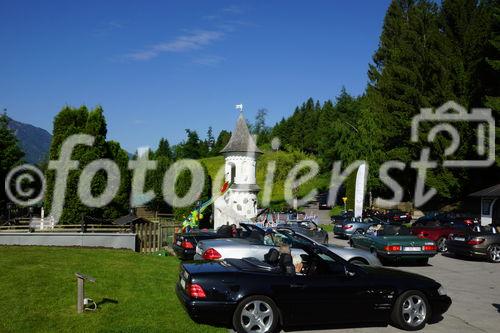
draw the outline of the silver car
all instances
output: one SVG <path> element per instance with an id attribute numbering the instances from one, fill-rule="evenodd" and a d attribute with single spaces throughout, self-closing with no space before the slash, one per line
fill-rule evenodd
<path id="1" fill-rule="evenodd" d="M 309 220 L 291 220 L 282 224 L 278 224 L 277 228 L 288 228 L 298 233 L 306 236 L 321 244 L 328 244 L 328 233 L 320 227 L 313 221 Z"/>
<path id="2" fill-rule="evenodd" d="M 198 243 L 194 260 L 216 260 L 228 258 L 237 258 L 254 257 L 260 260 L 264 260 L 264 256 L 268 253 L 271 248 L 278 248 L 280 243 L 285 239 L 292 244 L 291 251 L 293 255 L 307 254 L 299 247 L 302 245 L 312 245 L 323 246 L 308 237 L 287 228 L 278 228 L 272 232 L 273 244 L 267 243 L 268 245 L 264 244 L 265 231 L 259 227 L 251 225 L 253 237 L 216 239 L 205 240 Z M 380 261 L 370 252 L 348 247 L 342 247 L 330 244 L 328 248 L 333 252 L 351 263 L 369 265 L 381 265 Z M 260 237 L 256 236 L 258 231 Z M 243 225 L 246 229 L 248 225 Z"/>

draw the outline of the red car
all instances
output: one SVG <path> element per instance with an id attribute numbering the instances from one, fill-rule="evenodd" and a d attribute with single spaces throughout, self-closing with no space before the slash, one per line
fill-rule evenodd
<path id="1" fill-rule="evenodd" d="M 382 219 L 388 221 L 386 222 L 395 223 L 400 223 L 404 224 L 405 223 L 409 223 L 412 219 L 412 217 L 410 213 L 401 211 L 402 210 L 395 209 L 391 209 L 381 216 L 379 217 Z"/>
<path id="2" fill-rule="evenodd" d="M 478 224 L 477 220 L 463 218 L 450 218 L 450 216 L 444 215 L 438 215 L 434 216 L 425 216 L 414 222 L 411 228 L 411 233 L 422 238 L 431 239 L 437 243 L 439 252 L 446 252 L 447 250 L 446 240 L 450 234 L 463 233 L 466 229 L 471 229 Z"/>

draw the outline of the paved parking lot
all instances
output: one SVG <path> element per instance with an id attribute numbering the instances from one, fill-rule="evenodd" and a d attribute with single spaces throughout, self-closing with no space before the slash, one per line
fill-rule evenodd
<path id="1" fill-rule="evenodd" d="M 481 332 L 500 332 L 500 265 L 476 260 L 469 260 L 457 259 L 439 254 L 431 259 L 428 266 L 423 267 L 401 266 L 396 268 L 432 277 L 445 287 L 453 302 L 451 307 L 440 322 L 428 326 L 420 332 L 461 332 L 468 332 L 472 333 Z M 375 333 L 404 332 L 391 326 L 386 327 L 379 327 L 321 330 L 314 330 L 315 333 L 329 332 L 344 333 Z M 335 244 L 347 246 L 347 241 L 334 238 L 331 234 L 330 239 Z"/>
<path id="2" fill-rule="evenodd" d="M 422 332 L 446 333 L 451 332 L 465 333 L 492 332 L 500 332 L 500 265 L 476 260 L 469 260 L 457 259 L 439 254 L 430 260 L 429 265 L 424 267 L 410 266 L 399 266 L 397 269 L 418 273 L 435 279 L 445 287 L 453 302 L 452 306 L 441 321 L 427 326 Z M 404 332 L 391 326 L 385 327 L 374 327 L 304 331 L 300 332 L 307 332 L 324 333 L 328 332 L 343 333 L 381 333 Z M 334 238 L 331 234 L 330 239 L 332 243 L 340 245 L 347 246 L 347 241 Z"/>

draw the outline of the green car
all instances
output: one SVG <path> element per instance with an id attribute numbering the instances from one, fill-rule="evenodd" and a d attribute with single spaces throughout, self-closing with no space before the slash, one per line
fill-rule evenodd
<path id="1" fill-rule="evenodd" d="M 400 225 L 393 225 L 392 224 L 369 228 L 366 232 L 355 232 L 350 238 L 349 243 L 352 247 L 364 249 L 376 254 L 382 263 L 411 260 L 415 260 L 419 263 L 424 265 L 428 263 L 428 259 L 437 254 L 437 246 L 435 242 L 431 240 L 411 235 L 410 231 L 407 227 Z"/>

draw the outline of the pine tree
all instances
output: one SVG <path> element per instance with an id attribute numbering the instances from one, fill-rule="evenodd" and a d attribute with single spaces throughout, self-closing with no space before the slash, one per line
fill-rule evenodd
<path id="1" fill-rule="evenodd" d="M 453 90 L 450 57 L 451 50 L 440 25 L 438 6 L 434 3 L 426 0 L 393 0 L 387 12 L 378 49 L 373 58 L 374 63 L 370 65 L 369 74 L 370 83 L 368 89 L 370 112 L 380 128 L 384 129 L 382 140 L 386 160 L 399 160 L 407 163 L 419 159 L 422 143 L 410 143 L 411 119 L 424 107 L 435 108 L 455 97 Z M 415 173 L 408 168 L 396 178 L 405 189 L 410 190 L 415 184 Z M 434 183 L 443 183 L 456 184 L 452 175 L 437 170 L 429 175 L 430 179 L 434 178 Z M 442 158 L 444 149 L 448 146 L 448 142 L 443 138 L 432 144 L 431 151 L 435 154 L 430 158 L 437 159 Z M 467 150 L 465 146 L 456 157 L 463 157 Z"/>
<path id="2" fill-rule="evenodd" d="M 79 169 L 69 173 L 68 178 L 63 212 L 59 222 L 70 224 L 80 223 L 85 216 L 90 216 L 94 218 L 102 218 L 103 214 L 104 208 L 93 208 L 85 206 L 79 199 L 77 191 L 80 174 L 87 164 L 95 160 L 108 157 L 109 156 L 108 147 L 106 140 L 107 128 L 105 119 L 102 108 L 98 107 L 90 111 L 84 106 L 77 108 L 72 108 L 67 106 L 63 108 L 55 118 L 54 123 L 53 137 L 50 149 L 50 160 L 57 160 L 59 156 L 61 147 L 64 141 L 70 136 L 74 134 L 88 134 L 95 137 L 94 145 L 90 147 L 81 145 L 77 145 L 73 150 L 72 159 L 80 161 Z M 47 188 L 45 198 L 45 209 L 50 212 L 55 179 L 55 170 L 47 170 L 46 178 L 47 180 Z M 104 171 L 100 171 L 94 177 L 91 184 L 91 192 L 94 196 L 98 196 L 104 189 L 106 185 L 106 175 Z"/>
<path id="3" fill-rule="evenodd" d="M 487 57 L 486 61 L 489 65 L 491 70 L 491 79 L 489 89 L 488 88 L 485 105 L 493 110 L 496 126 L 496 155 L 497 165 L 500 165 L 500 87 L 500 6 L 493 7 L 492 31 L 490 41 L 490 51 L 491 57 Z"/>
<path id="4" fill-rule="evenodd" d="M 207 156 L 213 156 L 213 152 L 215 143 L 215 139 L 213 135 L 213 130 L 211 126 L 209 126 L 207 133 L 206 143 L 207 149 Z"/>
<path id="5" fill-rule="evenodd" d="M 206 155 L 205 148 L 198 135 L 196 131 L 191 131 L 193 130 L 186 129 L 187 139 L 182 143 L 176 146 L 176 159 L 198 159 Z"/>
<path id="6" fill-rule="evenodd" d="M 105 219 L 111 219 L 113 220 L 121 216 L 128 214 L 129 210 L 130 196 L 132 176 L 131 172 L 128 168 L 128 163 L 129 159 L 128 154 L 124 149 L 122 149 L 119 143 L 114 141 L 110 141 L 106 143 L 107 147 L 107 157 L 116 163 L 119 168 L 121 177 L 120 182 L 120 188 L 113 201 L 104 208 L 102 216 Z"/>
<path id="7" fill-rule="evenodd" d="M 155 157 L 165 157 L 170 160 L 172 160 L 173 156 L 172 155 L 172 151 L 169 144 L 168 140 L 164 138 L 161 138 L 159 142 L 157 150 L 155 152 Z"/>
<path id="8" fill-rule="evenodd" d="M 229 141 L 231 137 L 231 132 L 224 130 L 222 130 L 219 134 L 215 143 L 213 151 L 213 156 L 215 156 L 219 155 L 221 150 L 226 146 Z"/>
<path id="9" fill-rule="evenodd" d="M 6 177 L 13 167 L 19 165 L 23 162 L 24 154 L 19 145 L 17 139 L 8 127 L 8 118 L 5 113 L 0 116 L 0 178 L 2 182 L 2 186 L 0 186 L 0 216 L 2 216 L 6 210 L 6 205 L 9 200 L 6 195 L 4 184 Z"/>

